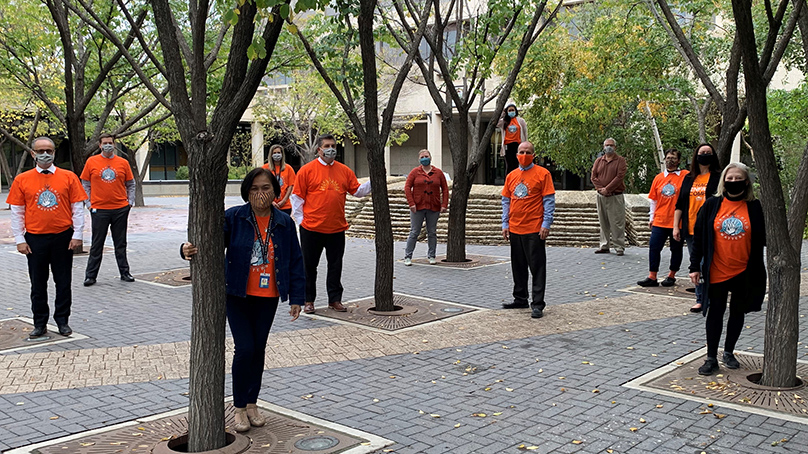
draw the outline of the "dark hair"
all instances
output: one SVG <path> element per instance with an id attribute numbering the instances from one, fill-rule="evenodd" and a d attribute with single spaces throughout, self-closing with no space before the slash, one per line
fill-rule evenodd
<path id="1" fill-rule="evenodd" d="M 690 169 L 690 174 L 694 178 L 700 174 L 700 167 L 697 160 L 698 150 L 703 147 L 709 147 L 712 152 L 713 157 L 709 165 L 709 173 L 720 173 L 722 170 L 719 164 L 717 154 L 714 147 L 708 143 L 702 143 L 694 148 Z"/>
<path id="2" fill-rule="evenodd" d="M 260 175 L 266 175 L 269 179 L 276 197 L 280 194 L 280 186 L 277 180 L 270 170 L 260 167 L 252 170 L 246 175 L 242 182 L 240 190 L 242 198 L 245 202 L 249 202 L 249 194 L 255 178 Z"/>
<path id="3" fill-rule="evenodd" d="M 334 135 L 330 134 L 324 134 L 317 137 L 316 146 L 318 148 L 320 148 L 325 140 L 333 140 L 336 142 Z"/>
<path id="4" fill-rule="evenodd" d="M 106 138 L 110 138 L 114 141 L 116 140 L 116 136 L 114 134 L 110 133 L 102 133 L 99 137 L 99 142 L 104 139 Z"/>
<path id="5" fill-rule="evenodd" d="M 674 148 L 670 148 L 664 151 L 664 157 L 667 157 L 668 154 L 675 154 L 677 158 L 677 159 L 681 160 L 681 153 L 678 149 Z"/>
<path id="6" fill-rule="evenodd" d="M 504 108 L 501 116 L 503 119 L 507 116 L 507 112 L 510 107 L 513 107 L 515 110 L 517 118 L 519 115 L 519 111 L 515 104 L 513 103 L 508 103 Z"/>

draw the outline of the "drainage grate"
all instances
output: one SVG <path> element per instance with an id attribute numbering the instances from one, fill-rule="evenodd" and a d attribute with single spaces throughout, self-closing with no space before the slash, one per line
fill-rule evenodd
<path id="1" fill-rule="evenodd" d="M 374 311 L 375 301 L 373 297 L 352 301 L 345 304 L 348 312 L 337 312 L 327 308 L 318 308 L 315 315 L 329 319 L 333 319 L 356 324 L 362 327 L 367 327 L 390 331 L 395 331 L 440 320 L 451 317 L 476 311 L 477 309 L 447 302 L 394 293 L 394 305 L 398 310 L 391 312 L 380 312 Z"/>
<path id="2" fill-rule="evenodd" d="M 736 353 L 736 357 L 742 366 L 735 370 L 726 369 L 722 364 L 718 374 L 711 376 L 699 376 L 697 370 L 703 363 L 706 356 L 700 355 L 689 361 L 677 362 L 678 367 L 644 384 L 643 387 L 657 389 L 698 398 L 706 399 L 804 417 L 808 417 L 808 397 L 803 380 L 797 387 L 786 389 L 775 389 L 759 386 L 747 378 L 761 372 L 763 364 L 763 356 Z M 801 377 L 808 377 L 808 363 L 798 362 L 797 374 Z"/>
<path id="3" fill-rule="evenodd" d="M 314 452 L 311 448 L 317 446 L 317 454 L 324 454 L 341 452 L 364 443 L 369 444 L 365 439 L 349 435 L 318 425 L 298 420 L 273 411 L 260 408 L 268 423 L 262 427 L 254 427 L 242 434 L 252 439 L 250 447 L 245 453 L 278 454 L 284 453 L 299 454 Z M 40 454 L 98 454 L 119 453 L 124 454 L 151 453 L 156 446 L 185 433 L 187 429 L 186 413 L 141 423 L 38 448 Z M 232 404 L 226 404 L 226 425 L 232 425 L 234 420 Z"/>
<path id="4" fill-rule="evenodd" d="M 424 258 L 416 258 L 411 260 L 413 264 L 425 265 L 461 269 L 471 269 L 508 263 L 511 259 L 504 257 L 466 254 L 467 261 L 463 262 L 445 262 L 446 255 L 436 256 L 437 262 L 435 265 L 429 265 L 428 259 Z"/>
<path id="5" fill-rule="evenodd" d="M 190 268 L 183 268 L 161 272 L 136 275 L 137 280 L 154 283 L 162 284 L 174 287 L 178 287 L 191 285 Z"/>

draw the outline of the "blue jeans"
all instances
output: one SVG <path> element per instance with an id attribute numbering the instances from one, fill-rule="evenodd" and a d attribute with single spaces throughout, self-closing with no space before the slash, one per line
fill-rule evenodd
<path id="1" fill-rule="evenodd" d="M 689 254 L 692 255 L 694 244 L 693 246 L 694 237 L 691 235 L 682 235 L 683 241 L 685 241 L 687 244 Z M 695 285 L 696 303 L 701 304 L 702 302 L 703 286 L 700 284 Z"/>
<path id="2" fill-rule="evenodd" d="M 407 242 L 405 252 L 405 258 L 412 258 L 413 252 L 424 221 L 426 221 L 428 244 L 428 258 L 436 258 L 437 232 L 437 223 L 440 215 L 440 211 L 434 211 L 426 209 L 422 209 L 415 212 L 410 212 L 411 224 L 411 230 Z"/>
<path id="3" fill-rule="evenodd" d="M 232 370 L 233 406 L 243 408 L 250 403 L 256 403 L 260 391 L 264 365 L 265 351 L 269 332 L 271 328 L 278 305 L 279 298 L 258 297 L 249 295 L 245 298 L 241 298 L 227 294 L 226 312 L 235 347 Z"/>
<path id="4" fill-rule="evenodd" d="M 672 232 L 672 228 L 664 228 L 653 226 L 651 232 L 649 247 L 649 271 L 658 273 L 661 259 L 661 252 L 664 247 L 666 240 L 670 239 L 671 260 L 669 269 L 672 271 L 679 271 L 683 257 L 683 242 L 674 240 Z"/>

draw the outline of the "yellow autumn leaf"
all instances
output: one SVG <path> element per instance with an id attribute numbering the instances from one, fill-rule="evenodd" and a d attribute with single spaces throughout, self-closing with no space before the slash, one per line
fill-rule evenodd
<path id="1" fill-rule="evenodd" d="M 440 418 L 440 415 L 438 414 L 430 414 L 431 417 L 436 418 Z"/>
<path id="2" fill-rule="evenodd" d="M 570 443 L 574 444 L 579 445 L 577 444 L 582 444 L 583 442 L 579 440 L 572 440 L 572 442 Z"/>
<path id="3" fill-rule="evenodd" d="M 629 429 L 631 432 L 635 432 L 638 431 L 638 428 L 634 427 L 632 427 Z"/>

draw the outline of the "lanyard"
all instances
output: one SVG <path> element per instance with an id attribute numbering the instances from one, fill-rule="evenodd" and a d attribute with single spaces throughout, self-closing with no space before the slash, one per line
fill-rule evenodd
<path id="1" fill-rule="evenodd" d="M 270 229 L 273 217 L 273 213 L 271 211 L 267 225 L 266 234 L 266 239 L 262 238 L 261 233 L 259 229 L 257 219 L 253 210 L 251 208 L 251 216 L 255 232 L 259 243 L 261 247 L 262 255 L 264 264 L 268 263 L 268 253 L 270 238 Z"/>

